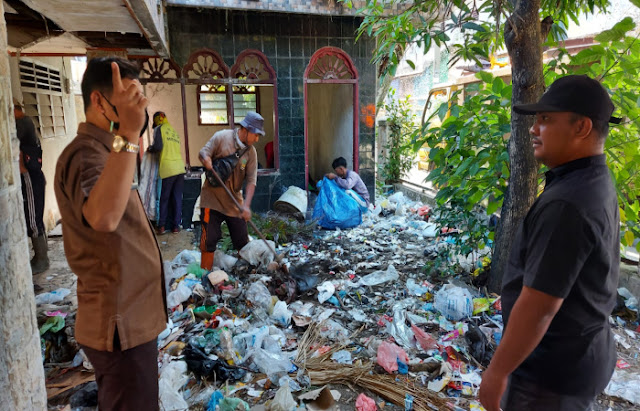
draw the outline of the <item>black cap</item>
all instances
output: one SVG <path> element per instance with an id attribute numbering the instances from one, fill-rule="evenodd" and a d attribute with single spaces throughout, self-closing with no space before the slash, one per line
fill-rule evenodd
<path id="1" fill-rule="evenodd" d="M 585 75 L 569 75 L 558 79 L 548 88 L 537 103 L 514 105 L 513 110 L 520 114 L 535 114 L 539 112 L 574 112 L 588 117 L 595 120 L 605 120 L 611 123 L 619 124 L 623 119 L 611 116 L 614 110 L 614 106 L 608 93 L 599 82 Z"/>

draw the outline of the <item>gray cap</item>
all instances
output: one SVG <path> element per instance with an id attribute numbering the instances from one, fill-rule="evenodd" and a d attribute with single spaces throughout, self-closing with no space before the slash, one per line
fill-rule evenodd
<path id="1" fill-rule="evenodd" d="M 252 133 L 259 134 L 263 136 L 265 135 L 264 126 L 264 118 L 259 114 L 255 112 L 247 112 L 245 117 L 239 124 Z"/>

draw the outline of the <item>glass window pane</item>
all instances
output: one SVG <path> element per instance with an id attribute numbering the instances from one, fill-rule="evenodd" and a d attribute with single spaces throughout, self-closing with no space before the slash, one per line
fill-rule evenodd
<path id="1" fill-rule="evenodd" d="M 198 93 L 200 112 L 200 124 L 228 124 L 227 107 L 227 97 L 226 93 L 210 92 L 203 92 Z M 201 92 L 203 88 L 210 90 L 213 88 L 224 88 L 224 86 L 208 85 L 204 85 L 200 87 Z"/>

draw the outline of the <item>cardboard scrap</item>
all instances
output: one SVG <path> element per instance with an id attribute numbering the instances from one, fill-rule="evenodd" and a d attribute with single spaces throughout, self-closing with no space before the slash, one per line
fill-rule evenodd
<path id="1" fill-rule="evenodd" d="M 294 322 L 295 325 L 299 327 L 305 327 L 309 325 L 312 321 L 312 318 L 307 316 L 297 315 L 293 315 L 292 318 Z"/>
<path id="2" fill-rule="evenodd" d="M 325 411 L 338 410 L 337 405 L 335 402 L 339 400 L 341 396 L 340 392 L 335 390 L 331 390 L 327 386 L 314 390 L 298 396 L 298 400 L 309 401 L 305 404 L 308 411 Z"/>

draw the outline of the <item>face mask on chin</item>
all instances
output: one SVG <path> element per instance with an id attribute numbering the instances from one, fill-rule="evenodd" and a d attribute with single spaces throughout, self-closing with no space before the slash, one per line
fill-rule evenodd
<path id="1" fill-rule="evenodd" d="M 148 110 L 145 107 L 145 121 L 143 127 L 140 132 L 140 137 L 142 136 L 147 129 L 148 128 L 149 118 Z M 103 112 L 102 114 L 110 123 L 111 124 L 110 129 L 111 132 L 119 130 L 120 123 L 110 120 Z M 118 115 L 117 108 L 101 93 L 102 96 L 112 108 L 115 114 Z"/>
<path id="2" fill-rule="evenodd" d="M 102 113 L 106 120 L 110 122 L 110 132 L 116 131 L 119 130 L 120 123 L 118 122 L 113 121 L 108 118 L 105 113 Z M 100 93 L 101 95 L 104 99 L 112 108 L 115 114 L 118 115 L 117 109 L 106 97 L 103 93 Z"/>
<path id="3" fill-rule="evenodd" d="M 140 137 L 142 137 L 142 136 L 148 128 L 149 120 L 149 116 L 148 111 L 145 107 L 145 121 L 142 129 L 140 133 Z"/>

